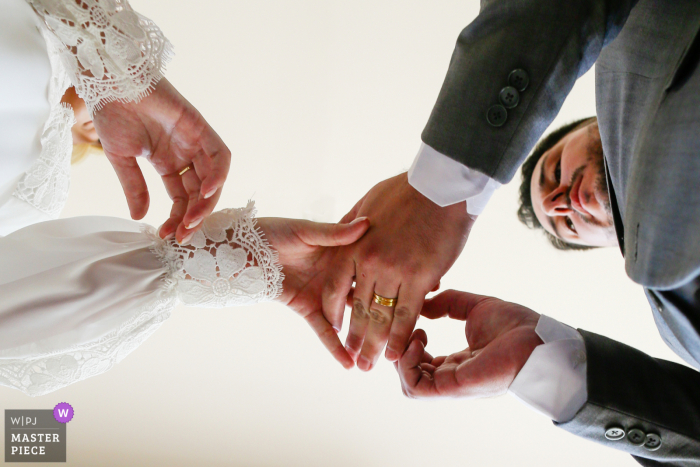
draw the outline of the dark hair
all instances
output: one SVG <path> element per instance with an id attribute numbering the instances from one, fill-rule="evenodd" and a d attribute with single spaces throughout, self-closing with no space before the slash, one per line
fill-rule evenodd
<path id="1" fill-rule="evenodd" d="M 520 205 L 517 212 L 519 220 L 528 227 L 532 229 L 542 229 L 545 235 L 555 248 L 562 250 L 588 250 L 596 247 L 573 244 L 564 241 L 544 230 L 541 224 L 535 214 L 532 203 L 531 190 L 531 180 L 535 167 L 542 155 L 558 143 L 563 138 L 568 134 L 576 129 L 584 123 L 594 120 L 597 117 L 588 117 L 567 124 L 555 130 L 540 140 L 523 164 L 521 169 L 522 179 L 520 189 Z"/>

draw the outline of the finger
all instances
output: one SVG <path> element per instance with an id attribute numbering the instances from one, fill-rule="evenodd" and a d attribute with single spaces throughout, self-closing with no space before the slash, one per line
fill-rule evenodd
<path id="1" fill-rule="evenodd" d="M 454 353 L 446 358 L 445 361 L 448 363 L 452 363 L 458 365 L 475 357 L 477 355 L 471 351 L 472 350 L 468 348 L 463 351 Z"/>
<path id="2" fill-rule="evenodd" d="M 178 238 L 183 238 L 194 233 L 201 228 L 203 220 L 210 215 L 214 210 L 222 193 L 221 190 L 217 190 L 211 198 L 204 200 L 197 192 L 196 199 L 192 198 L 188 201 L 187 210 L 180 225 L 178 227 Z"/>
<path id="3" fill-rule="evenodd" d="M 106 156 L 112 165 L 117 175 L 126 197 L 132 219 L 138 220 L 143 218 L 147 213 L 149 205 L 149 195 L 147 186 L 141 170 L 135 158 L 112 157 L 111 154 L 105 151 Z"/>
<path id="4" fill-rule="evenodd" d="M 493 297 L 479 295 L 461 291 L 453 290 L 447 290 L 430 299 L 425 301 L 424 305 L 421 311 L 421 315 L 430 319 L 434 319 L 449 316 L 450 318 L 465 321 L 468 317 L 469 313 L 477 306 L 487 300 L 494 300 Z"/>
<path id="5" fill-rule="evenodd" d="M 438 367 L 442 365 L 445 361 L 447 358 L 447 356 L 440 356 L 433 358 L 432 362 L 431 362 L 434 366 Z"/>
<path id="6" fill-rule="evenodd" d="M 416 329 L 412 334 L 410 338 L 411 341 L 415 339 L 421 340 L 422 344 L 423 343 L 424 347 L 426 347 L 428 343 L 428 339 L 427 334 L 425 331 L 421 329 Z"/>
<path id="7" fill-rule="evenodd" d="M 348 224 L 342 224 L 320 223 L 308 221 L 299 223 L 300 228 L 294 223 L 294 233 L 305 243 L 309 245 L 324 246 L 330 247 L 347 245 L 353 243 L 363 236 L 371 224 L 365 216 L 354 220 Z"/>
<path id="8" fill-rule="evenodd" d="M 209 199 L 218 191 L 222 188 L 225 182 L 230 168 L 231 156 L 231 152 L 218 135 L 211 129 L 212 139 L 211 143 L 206 146 L 207 151 L 193 161 L 198 171 L 202 182 L 200 196 L 204 199 Z"/>
<path id="9" fill-rule="evenodd" d="M 371 370 L 374 366 L 388 339 L 392 324 L 394 312 L 394 308 L 380 305 L 373 300 L 370 302 L 369 315 L 369 323 L 358 361 L 357 365 L 360 370 L 367 371 Z M 398 291 L 398 285 L 394 286 L 382 286 L 375 284 L 374 292 L 383 297 L 390 298 L 396 298 Z"/>
<path id="10" fill-rule="evenodd" d="M 189 170 L 181 175 L 182 184 L 187 194 L 187 210 L 180 225 L 179 224 L 176 236 L 181 243 L 187 243 L 194 233 L 195 229 L 199 226 L 204 219 L 205 215 L 200 216 L 193 220 L 191 214 L 188 218 L 193 206 L 199 202 L 200 198 L 201 179 L 196 170 Z"/>
<path id="11" fill-rule="evenodd" d="M 354 293 L 355 288 L 353 287 L 351 287 L 350 291 L 347 297 L 346 303 L 346 307 L 352 308 L 353 307 Z"/>
<path id="12" fill-rule="evenodd" d="M 348 254 L 347 250 L 341 249 L 336 252 L 336 256 L 328 271 L 323 287 L 322 294 L 322 299 L 323 313 L 335 329 L 340 330 L 342 327 L 342 323 L 344 311 L 344 306 L 351 288 L 355 274 L 355 264 L 352 258 Z"/>
<path id="13" fill-rule="evenodd" d="M 432 288 L 430 292 L 437 292 L 435 291 L 439 290 L 441 283 L 439 280 L 438 283 Z"/>
<path id="14" fill-rule="evenodd" d="M 395 362 L 405 393 L 410 396 L 418 396 L 428 394 L 434 385 L 434 381 L 430 375 L 423 371 L 421 367 L 421 363 L 424 351 L 424 347 L 422 341 L 416 339 L 411 341 L 406 351 L 399 360 Z"/>
<path id="15" fill-rule="evenodd" d="M 418 288 L 402 284 L 398 294 L 398 298 L 389 337 L 385 357 L 392 362 L 399 358 L 408 344 L 409 339 L 414 329 L 424 301 L 425 293 Z"/>
<path id="16" fill-rule="evenodd" d="M 311 313 L 305 317 L 306 320 L 316 333 L 323 344 L 329 351 L 337 361 L 347 369 L 354 367 L 354 361 L 344 348 L 337 334 L 331 325 L 323 315 L 321 311 L 317 311 Z"/>
<path id="17" fill-rule="evenodd" d="M 169 219 L 163 225 L 160 230 L 160 234 L 161 238 L 165 238 L 175 234 L 177 228 L 182 221 L 187 208 L 188 200 L 188 196 L 179 173 L 164 175 L 162 179 L 168 194 L 173 203 L 171 210 Z"/>
<path id="18" fill-rule="evenodd" d="M 354 360 L 356 361 L 363 345 L 369 322 L 369 310 L 374 288 L 374 282 L 369 280 L 362 280 L 357 283 L 353 296 L 352 311 L 345 347 Z"/>

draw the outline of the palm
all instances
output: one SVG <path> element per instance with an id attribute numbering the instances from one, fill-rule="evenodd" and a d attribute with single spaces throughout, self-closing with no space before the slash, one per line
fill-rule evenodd
<path id="1" fill-rule="evenodd" d="M 502 394 L 506 391 L 536 346 L 542 343 L 535 331 L 539 315 L 526 307 L 494 298 L 454 291 L 448 291 L 427 302 L 422 314 L 430 318 L 449 316 L 454 319 L 466 320 L 465 333 L 468 345 L 466 349 L 446 357 L 433 357 L 424 349 L 428 339 L 423 330 L 416 331 L 408 348 L 398 365 L 405 393 L 417 397 L 481 397 Z"/>

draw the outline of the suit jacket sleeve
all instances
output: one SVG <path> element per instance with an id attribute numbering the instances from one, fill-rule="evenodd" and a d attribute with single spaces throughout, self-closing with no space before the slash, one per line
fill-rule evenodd
<path id="1" fill-rule="evenodd" d="M 645 466 L 700 466 L 700 373 L 685 366 L 651 357 L 633 348 L 599 335 L 580 330 L 585 342 L 587 357 L 587 382 L 588 400 L 571 421 L 554 424 L 572 433 L 588 439 L 632 454 L 639 463 Z M 629 432 L 633 428 L 660 436 L 662 445 L 653 451 L 632 442 Z M 621 428 L 628 434 L 617 441 L 606 439 L 606 431 L 612 428 Z"/>
<path id="2" fill-rule="evenodd" d="M 459 36 L 443 86 L 422 136 L 424 142 L 436 150 L 503 183 L 510 181 L 524 158 L 555 117 L 577 78 L 591 67 L 606 44 L 616 37 L 637 0 L 482 0 L 480 15 Z M 514 69 L 523 69 L 529 77 L 529 85 L 521 92 L 518 105 L 507 110 L 507 120 L 501 127 L 493 127 L 487 120 L 487 109 L 499 103 L 499 93 L 508 83 L 508 76 Z"/>

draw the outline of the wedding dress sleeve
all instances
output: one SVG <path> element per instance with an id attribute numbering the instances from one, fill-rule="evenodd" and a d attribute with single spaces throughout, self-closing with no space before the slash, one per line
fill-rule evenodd
<path id="1" fill-rule="evenodd" d="M 251 202 L 246 208 L 221 210 L 205 220 L 201 229 L 187 246 L 159 238 L 153 227 L 123 219 L 91 216 L 54 220 L 32 225 L 0 239 L 0 298 L 0 385 L 18 389 L 31 396 L 42 395 L 106 371 L 146 340 L 168 317 L 177 303 L 197 307 L 225 307 L 250 304 L 272 300 L 281 293 L 283 275 L 276 254 L 255 226 L 254 208 Z"/>
<path id="2" fill-rule="evenodd" d="M 40 17 L 58 43 L 62 61 L 79 96 L 84 100 L 91 115 L 106 103 L 117 100 L 122 102 L 137 101 L 146 96 L 163 76 L 164 68 L 172 55 L 172 46 L 155 23 L 133 10 L 127 0 L 26 0 Z"/>
<path id="3" fill-rule="evenodd" d="M 29 168 L 19 179 L 11 197 L 0 205 L 0 236 L 3 236 L 28 225 L 57 218 L 65 205 L 69 194 L 71 157 L 73 145 L 71 130 L 75 122 L 74 111 L 66 104 L 61 103 L 61 99 L 65 92 L 71 85 L 69 76 L 63 63 L 60 58 L 60 46 L 47 30 L 41 30 L 42 35 L 46 43 L 51 70 L 51 77 L 48 88 L 49 115 L 40 134 L 41 151 L 39 156 Z"/>

